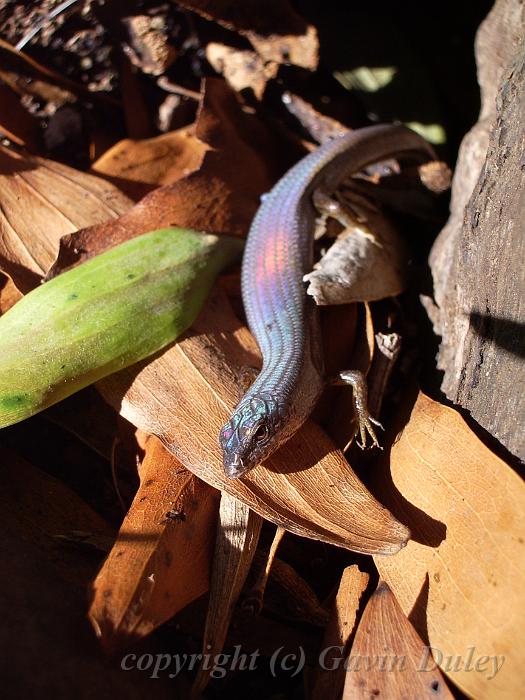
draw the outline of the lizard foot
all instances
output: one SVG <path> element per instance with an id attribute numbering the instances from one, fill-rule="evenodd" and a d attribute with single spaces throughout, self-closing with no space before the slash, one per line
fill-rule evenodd
<path id="1" fill-rule="evenodd" d="M 366 449 L 367 434 L 372 440 L 372 447 L 382 448 L 377 438 L 374 426 L 384 429 L 381 423 L 371 416 L 368 410 L 367 402 L 368 394 L 366 380 L 362 372 L 355 370 L 346 370 L 339 373 L 338 377 L 334 379 L 332 383 L 339 385 L 350 385 L 353 390 L 354 407 L 356 418 L 356 427 L 352 438 L 346 446 L 344 450 L 345 452 L 354 438 L 359 433 L 362 442 L 357 441 L 358 446 L 362 449 Z"/>

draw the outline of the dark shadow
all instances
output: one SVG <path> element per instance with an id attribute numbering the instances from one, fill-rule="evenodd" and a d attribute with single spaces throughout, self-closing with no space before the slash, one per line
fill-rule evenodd
<path id="1" fill-rule="evenodd" d="M 523 322 L 515 321 L 478 312 L 471 312 L 469 316 L 471 328 L 479 337 L 489 340 L 498 347 L 520 358 L 525 358 L 525 325 Z"/>
<path id="2" fill-rule="evenodd" d="M 0 175 L 15 175 L 20 172 L 34 170 L 40 167 L 39 162 L 21 154 L 19 155 L 6 149 L 0 149 Z"/>
<path id="3" fill-rule="evenodd" d="M 390 469 L 390 455 L 395 436 L 399 434 L 407 423 L 417 395 L 416 391 L 412 390 L 412 397 L 408 400 L 410 390 L 407 390 L 407 401 L 401 406 L 397 407 L 396 415 L 383 442 L 383 451 L 370 473 L 371 478 L 365 479 L 365 485 L 379 502 L 389 509 L 396 518 L 411 530 L 411 540 L 430 547 L 437 547 L 446 539 L 446 524 L 430 516 L 422 510 L 408 501 L 397 488 L 393 481 Z"/>
<path id="4" fill-rule="evenodd" d="M 10 277 L 17 288 L 24 294 L 26 294 L 41 284 L 41 276 L 28 268 L 24 265 L 10 260 L 6 262 L 2 261 L 0 256 L 0 261 L 2 264 L 2 271 Z"/>
<path id="5" fill-rule="evenodd" d="M 425 576 L 425 580 L 410 612 L 408 615 L 408 619 L 415 629 L 423 641 L 426 646 L 430 646 L 430 642 L 428 633 L 427 612 L 430 582 L 428 572 Z"/>

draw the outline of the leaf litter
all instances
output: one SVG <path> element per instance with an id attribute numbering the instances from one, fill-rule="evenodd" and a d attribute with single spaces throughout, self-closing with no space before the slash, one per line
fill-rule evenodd
<path id="1" fill-rule="evenodd" d="M 265 562 L 264 545 L 256 546 L 265 520 L 298 535 L 374 556 L 369 575 L 358 569 L 349 553 L 322 645 L 342 645 L 347 658 L 378 655 L 386 640 L 393 652 L 415 658 L 429 642 L 444 673 L 472 697 L 517 697 L 520 592 L 521 484 L 509 466 L 493 455 L 455 413 L 421 395 L 398 441 L 382 458 L 393 482 L 366 475 L 358 461 L 354 471 L 341 452 L 351 434 L 351 405 L 346 395 L 317 414 L 331 438 L 312 420 L 265 466 L 238 483 L 224 478 L 215 434 L 237 399 L 244 369 L 261 364 L 256 344 L 238 316 L 238 272 L 231 272 L 226 294 L 217 287 L 189 332 L 175 345 L 153 359 L 101 381 L 96 388 L 115 409 L 146 433 L 140 451 L 128 432 L 126 448 L 140 452 L 140 485 L 112 546 L 115 530 L 64 489 L 52 491 L 57 505 L 73 500 L 75 507 L 51 536 L 52 548 L 83 542 L 110 553 L 93 582 L 89 617 L 105 649 L 114 651 L 145 638 L 211 589 L 207 626 L 200 629 L 204 644 L 218 653 L 231 637 L 230 625 L 249 580 L 250 562 Z M 32 118 L 2 125 L 13 145 L 1 148 L 0 313 L 45 279 L 146 231 L 174 224 L 221 235 L 245 236 L 261 196 L 304 151 L 286 129 L 271 127 L 249 100 L 241 107 L 234 93 L 253 87 L 256 101 L 263 99 L 284 65 L 292 64 L 313 72 L 318 62 L 318 32 L 284 3 L 272 3 L 264 20 L 248 3 L 232 14 L 228 3 L 179 3 L 248 40 L 252 50 L 242 50 L 222 37 L 208 44 L 209 60 L 226 81 L 208 77 L 201 85 L 197 121 L 153 138 L 112 141 L 87 174 L 41 156 L 43 148 Z M 374 206 L 339 236 L 310 278 L 317 303 L 339 303 L 349 332 L 339 354 L 367 371 L 375 362 L 374 317 L 367 306 L 366 324 L 349 303 L 398 295 L 404 288 L 405 249 L 380 203 L 390 197 L 379 192 Z M 2 52 L 10 56 L 10 73 L 0 75 L 14 95 L 25 92 L 11 73 L 25 72 L 49 85 L 32 88 L 35 95 L 76 105 L 90 99 L 84 87 L 1 43 Z M 179 60 L 169 31 L 156 35 L 149 16 L 145 33 L 133 22 L 132 61 L 140 73 L 164 76 Z M 418 675 L 347 674 L 344 697 L 359 697 L 363 687 L 389 694 L 392 681 L 417 697 L 451 697 L 441 675 L 435 670 L 431 692 Z M 4 453 L 5 461 L 15 465 L 27 491 L 29 521 L 23 523 L 5 494 L 14 535 L 31 536 L 38 551 L 49 552 L 49 541 L 38 535 L 42 476 L 15 455 Z M 326 617 L 309 585 L 273 551 L 264 576 L 293 588 L 307 615 L 325 625 Z M 446 658 L 463 654 L 473 638 L 484 655 L 506 658 L 504 666 L 489 682 L 486 671 L 453 670 Z M 300 110 L 311 134 L 341 130 L 340 123 L 302 105 Z M 78 422 L 62 419 L 62 425 L 107 457 L 107 435 L 92 440 Z M 445 190 L 447 177 L 438 162 L 420 175 L 432 191 Z M 318 670 L 311 682 L 312 697 L 327 697 L 328 675 Z M 383 581 L 364 609 L 370 577 L 377 581 L 378 571 Z M 370 195 L 370 188 L 351 182 L 355 197 Z M 328 677 L 334 688 L 344 686 L 345 673 Z M 338 321 L 325 324 L 327 337 L 337 337 Z M 194 687 L 203 689 L 209 679 L 202 669 Z M 231 560 L 220 548 L 225 539 L 232 539 Z M 195 101 L 199 87 L 179 87 Z M 177 91 L 176 77 L 157 81 Z M 89 402 L 78 394 L 79 419 Z M 173 118 L 183 114 L 184 103 L 177 98 Z M 306 553 L 314 545 L 300 539 Z M 105 94 L 90 97 L 105 102 Z"/>

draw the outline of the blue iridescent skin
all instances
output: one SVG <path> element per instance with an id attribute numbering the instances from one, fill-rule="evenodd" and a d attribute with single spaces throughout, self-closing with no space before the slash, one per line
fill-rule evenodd
<path id="1" fill-rule="evenodd" d="M 225 473 L 229 478 L 237 478 L 264 461 L 300 427 L 310 415 L 326 383 L 322 353 L 318 312 L 312 299 L 306 295 L 303 277 L 313 268 L 313 247 L 316 213 L 312 194 L 317 190 L 330 195 L 334 193 L 342 180 L 371 164 L 405 154 L 416 153 L 432 157 L 433 151 L 422 138 L 402 126 L 380 125 L 353 131 L 325 144 L 306 156 L 287 172 L 264 199 L 254 219 L 247 239 L 242 266 L 242 296 L 249 326 L 259 345 L 263 358 L 263 366 L 255 381 L 243 397 L 219 435 Z M 374 437 L 368 414 L 361 395 L 355 402 L 363 436 L 363 425 Z"/>

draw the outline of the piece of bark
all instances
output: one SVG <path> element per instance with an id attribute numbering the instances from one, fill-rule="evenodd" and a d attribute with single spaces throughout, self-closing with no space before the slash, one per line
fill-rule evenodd
<path id="1" fill-rule="evenodd" d="M 450 219 L 435 243 L 430 260 L 434 280 L 436 305 L 426 304 L 436 330 L 443 337 L 438 364 L 445 373 L 442 389 L 451 400 L 469 411 L 474 419 L 516 456 L 525 460 L 525 443 L 521 427 L 525 415 L 523 347 L 523 327 L 525 323 L 525 308 L 522 301 L 525 282 L 523 261 L 525 253 L 525 230 L 523 221 L 525 176 L 523 165 L 524 150 L 525 102 L 523 31 L 524 25 L 523 4 L 517 0 L 498 0 L 478 32 L 476 50 L 482 101 L 480 119 L 463 141 L 454 178 Z"/>

